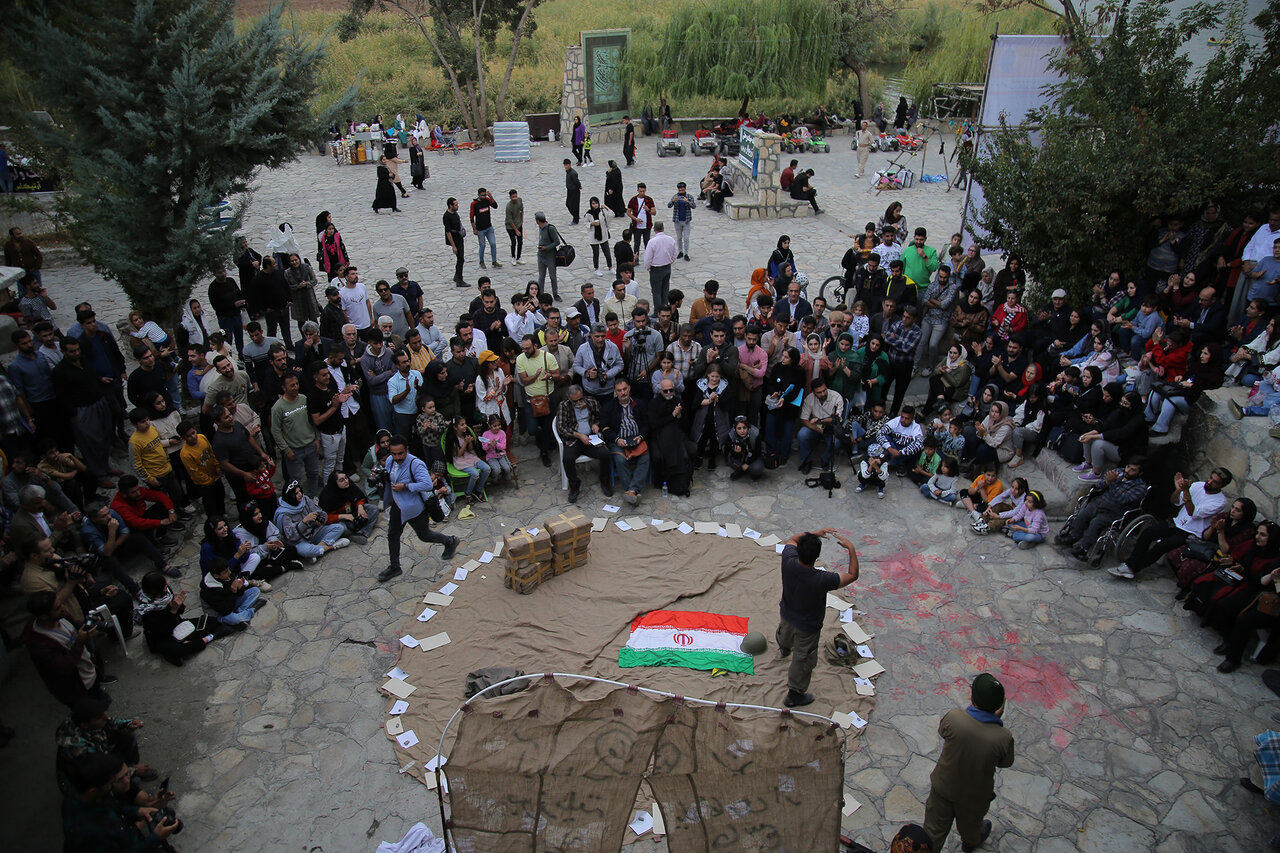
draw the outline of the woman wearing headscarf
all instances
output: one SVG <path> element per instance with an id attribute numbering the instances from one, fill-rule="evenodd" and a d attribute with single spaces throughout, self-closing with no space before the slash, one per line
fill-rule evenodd
<path id="1" fill-rule="evenodd" d="M 379 157 L 379 163 L 377 167 L 377 180 L 375 190 L 375 196 L 371 206 L 375 213 L 389 207 L 394 212 L 399 212 L 390 169 L 387 158 L 385 154 Z"/>
<path id="2" fill-rule="evenodd" d="M 293 479 L 285 485 L 274 518 L 275 525 L 280 531 L 286 544 L 293 546 L 302 557 L 314 560 L 332 551 L 343 548 L 350 544 L 350 540 L 343 537 L 343 526 L 326 522 L 326 516 L 314 499 L 305 495 L 299 482 Z"/>
<path id="3" fill-rule="evenodd" d="M 885 227 L 891 227 L 895 229 L 895 242 L 902 245 L 906 236 L 907 221 L 902 212 L 903 206 L 901 202 L 893 201 L 886 209 L 885 213 L 878 219 L 876 227 L 876 235 L 883 234 Z M 870 251 L 874 251 L 874 247 L 879 239 L 873 239 Z"/>
<path id="4" fill-rule="evenodd" d="M 365 545 L 378 520 L 378 508 L 367 504 L 366 496 L 340 469 L 331 473 L 318 498 L 318 504 L 326 514 L 326 522 L 330 524 L 340 524 L 344 531 L 343 535 L 358 545 Z"/>
<path id="5" fill-rule="evenodd" d="M 1209 558 L 1203 558 L 1211 546 L 1217 553 L 1231 554 L 1252 542 L 1256 528 L 1254 524 L 1257 512 L 1256 504 L 1248 498 L 1236 498 L 1226 511 L 1213 517 L 1199 538 L 1208 545 L 1198 545 L 1195 552 L 1187 545 L 1180 546 L 1169 553 L 1167 559 L 1175 571 L 1180 590 L 1176 600 L 1185 600 L 1194 582 L 1207 572 L 1211 574 L 1214 567 Z"/>
<path id="6" fill-rule="evenodd" d="M 511 412 L 507 399 L 508 387 L 513 379 L 503 368 L 499 356 L 491 350 L 483 350 L 477 356 L 479 368 L 475 384 L 475 411 L 486 423 L 490 415 L 499 415 L 504 426 L 510 430 L 512 425 Z"/>
<path id="7" fill-rule="evenodd" d="M 1065 421 L 1063 434 L 1057 448 L 1061 457 L 1075 465 L 1078 474 L 1090 466 L 1084 456 L 1085 447 L 1079 441 L 1080 436 L 1099 428 L 1118 405 L 1124 393 L 1124 386 L 1119 382 L 1103 384 L 1097 367 L 1093 366 L 1082 371 L 1082 383 L 1088 386 L 1077 396 L 1075 410 Z"/>
<path id="8" fill-rule="evenodd" d="M 975 289 L 957 298 L 955 307 L 950 322 L 950 329 L 955 339 L 968 347 L 972 347 L 973 343 L 984 339 L 990 318 L 990 312 L 983 303 L 981 291 Z"/>
<path id="9" fill-rule="evenodd" d="M 320 308 L 315 291 L 317 284 L 316 276 L 309 262 L 303 259 L 299 252 L 290 253 L 283 269 L 290 296 L 290 314 L 300 332 L 305 336 L 302 328 L 304 323 L 318 321 L 320 317 Z"/>
<path id="10" fill-rule="evenodd" d="M 1020 255 L 1010 254 L 1003 269 L 995 275 L 992 287 L 992 299 L 995 305 L 1003 303 L 1008 290 L 1015 289 L 1021 292 L 1025 292 L 1026 282 L 1026 274 L 1022 267 L 1022 259 Z"/>
<path id="11" fill-rule="evenodd" d="M 901 95 L 895 113 L 894 128 L 901 129 L 906 126 L 909 107 L 907 100 Z"/>
<path id="12" fill-rule="evenodd" d="M 1149 394 L 1145 414 L 1147 422 L 1151 424 L 1150 434 L 1154 436 L 1165 435 L 1169 432 L 1175 412 L 1189 412 L 1190 405 L 1205 391 L 1220 388 L 1224 380 L 1224 371 L 1220 356 L 1220 347 L 1216 344 L 1206 344 L 1188 366 L 1186 373 L 1174 381 L 1161 383 L 1152 388 Z"/>
<path id="13" fill-rule="evenodd" d="M 319 264 L 331 280 L 338 275 L 339 267 L 347 266 L 349 257 L 341 235 L 331 221 L 319 235 Z"/>
<path id="14" fill-rule="evenodd" d="M 276 563 L 264 561 L 263 556 L 255 552 L 252 544 L 240 540 L 233 531 L 227 519 L 221 516 L 213 516 L 207 520 L 204 526 L 205 535 L 200 548 L 200 564 L 202 572 L 209 571 L 211 561 L 217 556 L 228 562 L 234 575 L 243 575 L 251 584 L 259 586 L 264 593 L 271 590 L 269 581 L 285 572 L 286 568 Z"/>
<path id="15" fill-rule="evenodd" d="M 1268 640 L 1256 657 L 1260 664 L 1271 663 L 1280 644 L 1280 618 L 1274 613 L 1263 612 L 1266 608 L 1261 596 L 1273 596 L 1280 592 L 1280 524 L 1265 520 L 1257 528 L 1252 546 L 1237 560 L 1230 558 L 1219 566 L 1241 576 L 1240 582 L 1208 594 L 1219 596 L 1209 601 L 1206 608 L 1206 620 L 1225 637 L 1225 641 L 1213 650 L 1215 654 L 1224 654 L 1224 659 L 1217 668 L 1220 673 L 1229 673 L 1239 668 L 1245 653 L 1257 631 L 1264 629 L 1269 631 Z M 1215 575 L 1209 575 L 1216 580 L 1210 588 L 1220 583 Z"/>
<path id="16" fill-rule="evenodd" d="M 615 160 L 609 160 L 605 175 L 604 206 L 612 211 L 615 218 L 626 216 L 626 201 L 623 197 L 623 183 L 621 170 Z"/>
<path id="17" fill-rule="evenodd" d="M 962 343 L 956 342 L 951 344 L 942 360 L 938 363 L 929 380 L 928 403 L 927 412 L 935 408 L 941 408 L 951 403 L 963 401 L 968 395 L 969 383 L 973 369 L 968 360 L 968 351 Z"/>
<path id="18" fill-rule="evenodd" d="M 800 410 L 800 404 L 805 388 L 805 375 L 800 363 L 800 353 L 796 348 L 787 346 L 780 361 L 769 371 L 762 390 L 766 401 L 765 440 L 767 449 L 778 465 L 785 465 L 789 457 Z"/>
<path id="19" fill-rule="evenodd" d="M 800 363 L 805 376 L 806 384 L 806 389 L 811 388 L 816 380 L 820 378 L 825 380 L 830 374 L 834 367 L 830 359 L 822 348 L 822 337 L 815 332 L 808 335 L 805 340 L 805 349 L 801 354 Z"/>
<path id="20" fill-rule="evenodd" d="M 328 225 L 332 223 L 332 213 L 326 210 L 317 214 L 315 221 L 315 227 L 317 239 L 317 262 L 321 263 L 323 255 L 321 241 Z"/>
<path id="21" fill-rule="evenodd" d="M 996 400 L 991 406 L 986 418 L 974 427 L 979 442 L 972 451 L 972 457 L 975 463 L 979 465 L 989 462 L 993 459 L 1002 464 L 1009 462 L 1014 456 L 1013 437 L 1014 424 L 1010 416 L 1008 404 L 1001 400 Z"/>
<path id="22" fill-rule="evenodd" d="M 1120 364 L 1114 348 L 1108 339 L 1104 337 L 1093 337 L 1092 342 L 1092 349 L 1079 364 L 1082 370 L 1091 366 L 1095 366 L 1102 371 L 1104 380 L 1111 381 L 1118 379 L 1120 372 Z"/>
<path id="23" fill-rule="evenodd" d="M 281 567 L 281 571 L 299 571 L 304 568 L 295 549 L 285 544 L 282 535 L 272 520 L 267 517 L 260 501 L 250 500 L 240 505 L 238 513 L 238 524 L 233 528 L 232 532 L 238 541 L 249 546 L 250 553 L 258 557 L 262 563 Z"/>
<path id="24" fill-rule="evenodd" d="M 787 235 L 783 235 L 778 238 L 776 247 L 770 256 L 766 265 L 767 275 L 770 280 L 774 282 L 775 294 L 775 299 L 780 298 L 785 294 L 785 289 L 779 292 L 777 281 L 782 272 L 784 266 L 789 266 L 791 275 L 795 276 L 796 268 L 794 255 L 790 247 L 791 238 Z"/>
<path id="25" fill-rule="evenodd" d="M 1093 429 L 1081 434 L 1080 440 L 1085 458 L 1079 479 L 1086 482 L 1102 481 L 1104 473 L 1116 464 L 1144 453 L 1147 447 L 1148 435 L 1140 395 L 1131 391 L 1121 396 L 1116 407 Z"/>
<path id="26" fill-rule="evenodd" d="M 409 149 L 411 184 L 415 189 L 424 190 L 423 182 L 430 174 L 425 162 L 425 152 L 420 141 L 421 137 L 415 134 L 411 138 Z"/>
<path id="27" fill-rule="evenodd" d="M 979 248 L 976 243 L 970 245 L 967 249 L 959 271 L 960 275 L 960 287 L 961 291 L 978 289 L 987 265 L 980 253 Z M 994 304 L 1003 304 L 1004 300 L 1002 292 L 1000 301 Z M 1018 288 L 1019 293 L 1023 293 L 1022 288 Z"/>
<path id="28" fill-rule="evenodd" d="M 279 224 L 277 228 L 272 230 L 267 245 L 267 251 L 274 255 L 277 269 L 284 270 L 288 268 L 288 258 L 290 254 L 303 254 L 290 223 L 286 221 Z"/>
<path id="29" fill-rule="evenodd" d="M 456 383 L 452 383 L 449 378 L 448 361 L 437 360 L 429 363 L 424 373 L 424 378 L 420 393 L 421 397 L 430 397 L 435 400 L 436 410 L 441 416 L 450 421 L 461 413 L 459 395 Z"/>

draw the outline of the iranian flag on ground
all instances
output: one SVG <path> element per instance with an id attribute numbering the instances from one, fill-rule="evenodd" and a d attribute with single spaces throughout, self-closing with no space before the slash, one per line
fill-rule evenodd
<path id="1" fill-rule="evenodd" d="M 701 670 L 723 669 L 734 672 L 754 674 L 753 657 L 741 650 L 740 645 L 748 630 L 748 618 L 703 612 L 685 612 L 660 610 L 641 615 L 633 621 L 628 642 L 620 651 L 619 665 L 624 668 L 642 666 L 678 666 Z"/>

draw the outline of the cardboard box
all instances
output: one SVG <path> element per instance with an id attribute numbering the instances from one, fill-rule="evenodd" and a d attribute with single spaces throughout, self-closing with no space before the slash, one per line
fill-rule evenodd
<path id="1" fill-rule="evenodd" d="M 571 512 L 562 514 L 545 525 L 550 533 L 553 551 L 560 553 L 571 551 L 584 550 L 590 546 L 591 530 L 591 521 L 580 512 Z"/>
<path id="2" fill-rule="evenodd" d="M 589 550 L 584 549 L 576 551 L 558 552 L 553 555 L 552 566 L 556 575 L 562 574 L 567 571 L 585 565 L 589 557 Z"/>
<path id="3" fill-rule="evenodd" d="M 522 568 L 518 571 L 509 567 L 504 576 L 504 586 L 521 594 L 529 594 L 556 574 L 550 562 Z"/>
<path id="4" fill-rule="evenodd" d="M 505 535 L 503 539 L 504 544 L 503 553 L 508 563 L 518 563 L 532 561 L 549 561 L 552 553 L 550 532 L 543 526 L 536 529 L 538 534 L 530 534 L 527 530 L 521 529 Z"/>

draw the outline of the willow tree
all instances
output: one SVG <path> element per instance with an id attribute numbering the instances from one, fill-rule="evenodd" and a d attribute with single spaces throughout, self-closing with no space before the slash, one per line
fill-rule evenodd
<path id="1" fill-rule="evenodd" d="M 5 19 L 12 35 L 8 45 L 32 95 L 50 111 L 53 123 L 28 121 L 15 132 L 36 145 L 65 179 L 69 191 L 58 197 L 57 217 L 82 255 L 100 275 L 121 285 L 133 305 L 164 324 L 173 323 L 196 281 L 228 262 L 256 169 L 284 165 L 321 137 L 324 129 L 354 98 L 354 89 L 326 110 L 315 103 L 326 47 L 282 25 L 280 5 L 258 19 L 237 26 L 231 0 L 31 0 Z M 209 206 L 226 199 L 234 213 L 225 220 L 210 217 Z"/>
<path id="2" fill-rule="evenodd" d="M 741 99 L 740 112 L 745 113 L 751 98 L 805 95 L 822 98 L 836 60 L 839 16 L 827 0 L 722 0 L 716 3 L 686 2 L 674 9 L 661 43 L 655 47 L 633 44 L 627 65 L 630 79 L 644 95 L 662 99 L 720 97 Z"/>

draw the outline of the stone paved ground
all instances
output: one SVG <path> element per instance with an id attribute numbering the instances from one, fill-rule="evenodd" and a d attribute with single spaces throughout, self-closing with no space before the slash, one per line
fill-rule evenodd
<path id="1" fill-rule="evenodd" d="M 972 537 L 960 519 L 895 481 L 883 502 L 842 489 L 833 500 L 802 488 L 796 472 L 778 473 L 757 487 L 728 482 L 722 471 L 699 477 L 691 499 L 648 499 L 646 513 L 739 522 L 779 534 L 831 524 L 852 532 L 862 554 L 863 579 L 856 588 L 888 673 L 879 679 L 879 702 L 869 727 L 848 757 L 847 781 L 865 805 L 845 824 L 865 845 L 882 850 L 899 824 L 922 819 L 940 714 L 968 697 L 964 685 L 980 669 L 1000 672 L 1010 690 L 1009 724 L 1018 742 L 1018 762 L 1000 775 L 992 851 L 1259 850 L 1276 827 L 1264 804 L 1235 785 L 1249 760 L 1251 735 L 1267 727 L 1276 704 L 1252 665 L 1229 677 L 1214 673 L 1213 640 L 1171 605 L 1174 587 L 1168 578 L 1123 585 L 1103 573 L 1078 571 L 1049 548 L 1021 553 L 1002 539 Z M 380 588 L 371 576 L 384 565 L 386 542 L 377 536 L 363 552 L 353 547 L 281 582 L 248 632 L 216 645 L 178 671 L 148 655 L 139 640 L 131 643 L 132 660 L 114 662 L 116 713 L 144 715 L 143 755 L 173 779 L 187 831 L 177 840 L 184 851 L 361 851 L 398 836 L 418 818 L 438 826 L 434 794 L 402 777 L 381 728 L 386 702 L 373 688 L 395 659 L 396 635 L 417 594 L 442 568 L 437 551 L 419 555 L 401 582 Z M 376 216 L 368 209 L 374 178 L 371 167 L 338 168 L 314 155 L 261 178 L 248 231 L 260 248 L 270 225 L 288 217 L 304 236 L 318 209 L 330 208 L 367 277 L 388 277 L 403 262 L 426 288 L 439 317 L 455 314 L 470 293 L 451 288 L 438 223 L 445 195 L 468 199 L 477 185 L 523 191 L 529 215 L 539 206 L 563 224 L 561 147 L 542 145 L 530 164 L 494 165 L 489 152 L 430 158 L 429 190 L 403 202 L 405 214 Z M 789 228 L 802 269 L 834 272 L 853 230 L 882 211 L 890 197 L 866 193 L 849 180 L 854 157 L 839 137 L 830 156 L 800 158 L 815 167 L 826 216 L 801 222 L 735 223 L 701 210 L 695 221 L 694 262 L 684 264 L 676 284 L 694 296 L 702 279 L 714 276 L 743 295 L 750 270 L 764 261 L 778 234 Z M 13 673 L 0 696 L 0 719 L 19 730 L 19 739 L 0 753 L 8 827 L 23 849 L 54 849 L 58 843 L 50 734 L 60 711 L 44 693 L 22 651 L 9 656 Z M 447 523 L 475 553 L 494 540 L 504 521 L 525 523 L 563 505 L 557 477 L 533 463 L 520 494 L 498 489 L 498 500 L 474 521 Z M 125 308 L 121 292 L 79 266 L 60 266 L 45 276 L 65 323 L 72 303 L 84 297 L 113 319 Z M 920 184 L 901 195 L 911 226 L 924 223 L 940 244 L 958 225 L 959 194 Z M 625 172 L 629 193 L 635 180 L 648 180 L 662 199 L 680 177 L 692 183 L 707 168 L 703 160 L 657 159 L 642 144 L 640 165 Z M 530 269 L 505 267 L 494 277 L 504 292 L 522 283 Z M 602 168 L 582 170 L 588 193 L 601 191 Z M 180 584 L 195 595 L 197 571 L 189 569 Z M 599 493 L 588 487 L 581 506 L 599 505 Z M 584 281 L 582 251 L 572 281 Z M 183 562 L 193 565 L 194 545 L 186 545 Z"/>

